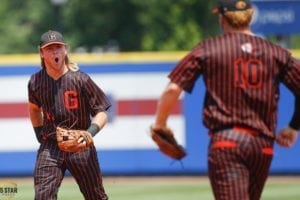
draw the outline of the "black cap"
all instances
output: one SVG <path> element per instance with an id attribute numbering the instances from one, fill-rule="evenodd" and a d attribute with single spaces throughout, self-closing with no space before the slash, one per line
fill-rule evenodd
<path id="1" fill-rule="evenodd" d="M 215 13 L 219 13 L 223 14 L 228 11 L 241 11 L 249 9 L 252 7 L 250 0 L 218 0 L 217 7 L 211 12 Z"/>
<path id="2" fill-rule="evenodd" d="M 43 34 L 42 35 L 40 41 L 40 48 L 43 48 L 52 44 L 65 44 L 64 39 L 61 33 L 60 33 L 56 31 L 48 30 L 50 31 L 48 31 Z"/>

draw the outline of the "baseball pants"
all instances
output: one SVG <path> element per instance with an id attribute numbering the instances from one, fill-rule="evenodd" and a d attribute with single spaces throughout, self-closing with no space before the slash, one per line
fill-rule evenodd
<path id="1" fill-rule="evenodd" d="M 274 139 L 256 132 L 256 134 L 241 130 L 230 129 L 226 130 L 222 130 L 211 134 L 211 139 L 209 147 L 208 156 L 209 177 L 213 192 L 216 200 L 259 200 L 263 190 L 264 185 L 269 174 L 269 170 L 273 155 L 273 149 Z"/>
<path id="2" fill-rule="evenodd" d="M 34 173 L 35 200 L 56 200 L 58 191 L 65 174 L 65 170 L 69 170 L 69 171 L 76 181 L 83 195 L 86 200 L 107 200 L 108 198 L 104 190 L 102 180 L 102 176 L 99 164 L 95 147 L 93 146 L 80 152 L 73 153 L 69 153 L 61 151 L 58 147 L 56 141 L 48 140 L 42 143 L 38 152 L 36 165 Z"/>

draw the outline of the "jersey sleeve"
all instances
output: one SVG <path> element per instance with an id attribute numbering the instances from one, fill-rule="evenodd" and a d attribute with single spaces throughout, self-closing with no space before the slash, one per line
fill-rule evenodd
<path id="1" fill-rule="evenodd" d="M 198 46 L 197 46 L 179 62 L 175 67 L 170 73 L 168 76 L 171 81 L 172 82 L 177 84 L 186 91 L 190 93 L 192 91 L 196 81 L 202 72 L 202 65 L 201 65 L 203 53 L 203 49 L 200 45 Z"/>
<path id="2" fill-rule="evenodd" d="M 285 85 L 295 94 L 300 95 L 300 62 L 291 56 L 289 56 L 288 60 L 287 58 L 287 63 L 284 68 L 282 74 L 283 80 L 282 80 L 284 84 Z"/>
<path id="3" fill-rule="evenodd" d="M 296 95 L 295 98 L 294 112 L 289 124 L 289 126 L 296 130 L 299 130 L 300 128 L 300 96 Z"/>
<path id="4" fill-rule="evenodd" d="M 111 105 L 111 104 L 108 98 L 100 87 L 87 75 L 86 74 L 84 85 L 83 83 L 85 97 L 86 97 L 91 109 L 91 115 L 94 116 L 98 113 L 100 112 L 107 111 Z"/>
<path id="5" fill-rule="evenodd" d="M 290 56 L 287 63 L 286 67 L 284 68 L 283 77 L 283 82 L 293 93 L 295 97 L 294 110 L 294 112 L 289 124 L 289 126 L 299 131 L 300 127 L 300 62 L 294 58 Z"/>
<path id="6" fill-rule="evenodd" d="M 37 98 L 34 88 L 36 87 L 35 83 L 34 79 L 35 81 L 35 76 L 33 75 L 28 82 L 27 89 L 28 87 L 28 100 L 29 102 L 34 104 L 40 107 L 41 105 L 39 99 L 40 98 Z"/>

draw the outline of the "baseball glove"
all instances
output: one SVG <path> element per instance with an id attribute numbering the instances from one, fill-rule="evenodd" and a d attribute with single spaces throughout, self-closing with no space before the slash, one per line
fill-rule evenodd
<path id="1" fill-rule="evenodd" d="M 58 143 L 58 147 L 63 151 L 68 152 L 76 152 L 84 150 L 84 149 L 89 147 L 93 144 L 93 140 L 92 136 L 88 131 L 82 130 L 64 129 L 66 128 L 57 127 L 56 132 L 56 138 Z"/>
<path id="2" fill-rule="evenodd" d="M 157 145 L 162 153 L 176 160 L 180 160 L 187 155 L 184 148 L 180 145 L 179 145 L 174 137 L 173 131 L 171 129 L 167 128 L 163 128 L 159 129 L 153 128 L 153 126 L 151 126 L 150 129 L 151 136 L 153 140 Z"/>

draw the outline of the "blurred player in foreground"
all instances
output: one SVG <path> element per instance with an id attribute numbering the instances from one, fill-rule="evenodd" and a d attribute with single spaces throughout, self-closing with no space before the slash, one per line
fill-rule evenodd
<path id="1" fill-rule="evenodd" d="M 174 105 L 183 91 L 191 92 L 196 81 L 202 74 L 206 89 L 203 111 L 203 123 L 209 129 L 210 141 L 208 153 L 208 167 L 209 177 L 215 198 L 219 200 L 256 200 L 260 199 L 269 171 L 273 155 L 273 148 L 276 136 L 275 131 L 276 131 L 280 83 L 284 84 L 295 96 L 299 95 L 300 89 L 300 65 L 289 51 L 256 36 L 252 33 L 249 26 L 253 13 L 252 3 L 248 0 L 219 0 L 216 8 L 213 12 L 218 14 L 220 25 L 223 31 L 221 35 L 201 42 L 178 63 L 168 76 L 170 80 L 158 102 L 155 122 L 151 128 L 160 129 L 167 128 L 167 120 Z M 284 146 L 290 146 L 295 142 L 299 125 L 299 101 L 296 101 L 296 111 L 290 123 L 277 137 L 278 143 Z"/>
<path id="2" fill-rule="evenodd" d="M 61 33 L 54 31 L 49 31 L 44 33 L 41 37 L 39 49 L 40 53 L 42 69 L 31 76 L 28 85 L 29 107 L 30 119 L 34 128 L 37 139 L 40 143 L 40 147 L 38 151 L 34 175 L 35 200 L 52 200 L 57 199 L 57 194 L 66 170 L 69 170 L 71 174 L 75 179 L 85 199 L 92 200 L 108 200 L 102 182 L 102 177 L 95 147 L 92 138 L 103 128 L 107 121 L 107 116 L 106 111 L 110 106 L 108 99 L 103 92 L 92 80 L 88 75 L 78 69 L 77 65 L 69 61 L 67 46 Z M 76 139 L 75 144 L 67 147 L 67 151 L 62 150 L 58 145 L 58 141 L 56 135 L 57 127 L 67 127 L 68 129 L 81 130 L 79 138 Z M 64 135 L 60 141 L 66 143 L 71 136 Z M 76 131 L 70 131 L 73 136 Z"/>

